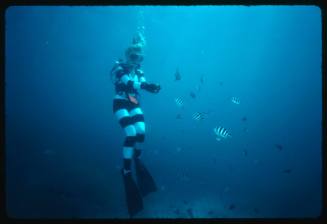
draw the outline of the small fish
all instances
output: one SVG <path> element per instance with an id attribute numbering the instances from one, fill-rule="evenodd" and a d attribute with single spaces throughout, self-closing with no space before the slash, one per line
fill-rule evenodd
<path id="1" fill-rule="evenodd" d="M 279 144 L 275 144 L 274 146 L 280 151 L 284 150 L 283 149 L 283 146 Z"/>
<path id="2" fill-rule="evenodd" d="M 224 189 L 224 193 L 228 193 L 230 191 L 230 187 L 228 186 L 227 185 Z"/>
<path id="3" fill-rule="evenodd" d="M 232 204 L 231 205 L 230 204 L 228 208 L 229 210 L 233 210 L 237 207 L 233 204 Z"/>
<path id="4" fill-rule="evenodd" d="M 192 119 L 197 121 L 202 120 L 205 118 L 205 113 L 201 112 L 196 112 L 192 115 Z"/>
<path id="5" fill-rule="evenodd" d="M 241 120 L 244 122 L 248 121 L 247 120 L 247 117 L 245 115 Z"/>
<path id="6" fill-rule="evenodd" d="M 175 81 L 180 81 L 181 79 L 181 73 L 180 75 L 179 71 L 177 67 L 175 74 L 174 73 L 175 79 Z"/>
<path id="7" fill-rule="evenodd" d="M 170 203 L 169 206 L 169 208 L 175 208 L 175 206 L 174 205 Z"/>
<path id="8" fill-rule="evenodd" d="M 208 215 L 212 216 L 213 214 L 214 216 L 214 211 L 210 210 L 209 212 L 208 210 Z"/>
<path id="9" fill-rule="evenodd" d="M 205 77 L 202 75 L 200 79 L 201 84 L 204 84 L 205 80 Z"/>
<path id="10" fill-rule="evenodd" d="M 179 209 L 175 209 L 174 212 L 174 214 L 179 215 L 181 214 L 179 213 L 181 213 Z"/>
<path id="11" fill-rule="evenodd" d="M 246 156 L 248 155 L 248 153 L 246 149 L 243 150 L 243 155 Z"/>
<path id="12" fill-rule="evenodd" d="M 288 173 L 288 174 L 292 172 L 292 169 L 285 169 L 284 168 L 283 173 Z"/>
<path id="13" fill-rule="evenodd" d="M 190 207 L 188 210 L 187 208 L 187 212 L 190 218 L 193 218 L 194 216 L 193 211 Z"/>
<path id="14" fill-rule="evenodd" d="M 71 199 L 81 197 L 80 193 L 76 192 L 67 191 L 62 189 L 61 190 L 53 189 L 49 189 L 51 193 L 52 193 L 58 196 L 59 198 L 64 199 Z"/>
<path id="15" fill-rule="evenodd" d="M 188 202 L 187 200 L 183 200 L 183 202 L 185 205 L 189 203 Z"/>
<path id="16" fill-rule="evenodd" d="M 44 155 L 49 156 L 55 155 L 56 153 L 54 150 L 50 149 L 45 149 L 43 152 Z"/>
<path id="17" fill-rule="evenodd" d="M 221 81 L 219 83 L 220 86 L 223 86 L 224 83 Z"/>
<path id="18" fill-rule="evenodd" d="M 192 91 L 191 90 L 190 95 L 194 100 L 196 98 L 196 94 Z"/>
<path id="19" fill-rule="evenodd" d="M 175 97 L 175 102 L 178 107 L 182 107 L 184 104 L 184 100 L 183 102 L 182 98 L 178 97 L 176 99 Z"/>
<path id="20" fill-rule="evenodd" d="M 181 114 L 177 114 L 176 117 L 176 119 L 182 119 L 182 115 Z"/>
<path id="21" fill-rule="evenodd" d="M 219 141 L 223 138 L 224 139 L 229 138 L 227 137 L 231 137 L 231 134 L 224 128 L 220 126 L 218 127 L 216 127 L 213 129 L 215 134 L 216 134 L 216 140 Z"/>
<path id="22" fill-rule="evenodd" d="M 183 172 L 182 173 L 181 172 L 179 176 L 181 176 L 179 178 L 181 182 L 190 182 L 191 179 L 187 173 Z"/>
<path id="23" fill-rule="evenodd" d="M 253 162 L 254 165 L 258 165 L 260 161 L 258 159 L 254 159 Z"/>
<path id="24" fill-rule="evenodd" d="M 115 169 L 120 171 L 121 170 L 121 166 L 120 165 L 116 165 L 115 168 Z"/>
<path id="25" fill-rule="evenodd" d="M 241 104 L 240 103 L 240 99 L 237 97 L 232 97 L 231 100 L 231 102 L 237 105 Z"/>
<path id="26" fill-rule="evenodd" d="M 200 85 L 196 85 L 195 88 L 196 91 L 199 92 L 201 88 L 200 89 Z"/>

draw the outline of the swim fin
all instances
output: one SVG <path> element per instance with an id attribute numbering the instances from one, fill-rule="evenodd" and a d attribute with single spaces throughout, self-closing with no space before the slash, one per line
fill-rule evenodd
<path id="1" fill-rule="evenodd" d="M 134 159 L 135 163 L 136 179 L 142 196 L 145 196 L 152 192 L 153 192 L 157 191 L 157 187 L 154 180 L 149 172 L 142 162 L 139 158 L 136 158 Z"/>
<path id="2" fill-rule="evenodd" d="M 128 210 L 128 212 L 131 218 L 143 209 L 143 200 L 141 195 L 135 182 L 132 177 L 132 173 L 130 172 L 126 174 L 124 174 L 124 169 L 122 169 L 122 173 L 124 182 L 125 189 L 126 199 Z"/>

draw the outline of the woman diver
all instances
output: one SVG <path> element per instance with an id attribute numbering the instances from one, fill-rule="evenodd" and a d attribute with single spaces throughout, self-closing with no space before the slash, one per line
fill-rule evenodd
<path id="1" fill-rule="evenodd" d="M 133 43 L 129 46 L 125 52 L 126 62 L 122 60 L 117 61 L 111 72 L 111 76 L 115 78 L 115 90 L 116 94 L 113 100 L 113 111 L 118 120 L 120 125 L 124 129 L 126 136 L 123 146 L 123 163 L 122 174 L 124 182 L 128 211 L 130 216 L 131 217 L 143 209 L 143 203 L 142 196 L 144 196 L 151 192 L 155 192 L 157 188 L 153 179 L 148 171 L 140 159 L 140 157 L 142 150 L 135 145 L 137 144 L 143 143 L 145 138 L 145 127 L 144 116 L 138 100 L 139 96 L 138 90 L 142 89 L 152 93 L 157 93 L 161 90 L 160 85 L 155 84 L 151 84 L 147 82 L 141 69 L 141 63 L 144 57 L 143 50 L 145 43 L 144 37 L 139 32 L 136 37 L 133 38 Z M 132 160 L 134 161 L 136 176 L 136 184 L 132 177 L 131 166 Z"/>

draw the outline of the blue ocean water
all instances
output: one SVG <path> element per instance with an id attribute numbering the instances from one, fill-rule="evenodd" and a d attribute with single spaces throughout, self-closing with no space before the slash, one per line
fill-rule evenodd
<path id="1" fill-rule="evenodd" d="M 320 215 L 322 199 L 321 160 L 322 81 L 321 68 L 321 14 L 318 7 L 308 6 L 169 6 L 114 6 L 110 7 L 28 6 L 16 6 L 7 9 L 5 20 L 5 65 L 6 191 L 7 215 L 16 218 L 128 218 L 121 172 L 122 160 L 122 146 L 125 136 L 112 111 L 114 89 L 109 73 L 116 59 L 122 58 L 140 24 L 145 27 L 146 46 L 143 67 L 147 81 L 161 84 L 162 90 L 156 95 L 141 91 L 141 102 L 146 124 L 146 134 L 142 158 L 156 181 L 159 191 L 144 197 L 144 210 L 135 217 L 140 218 L 273 218 L 316 217 Z M 218 126 L 226 128 L 233 137 L 217 141 L 213 129 Z M 192 115 L 197 112 L 208 112 L 202 121 L 193 120 Z M 183 107 L 177 107 L 175 98 L 183 99 Z M 177 68 L 182 80 L 174 81 Z M 232 103 L 231 97 L 238 97 L 240 104 Z M 192 91 L 196 98 L 189 96 Z"/>

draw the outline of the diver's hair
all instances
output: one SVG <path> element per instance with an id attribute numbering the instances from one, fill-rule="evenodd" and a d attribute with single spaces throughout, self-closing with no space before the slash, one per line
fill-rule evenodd
<path id="1" fill-rule="evenodd" d="M 127 57 L 133 53 L 138 54 L 143 54 L 143 45 L 140 43 L 136 43 L 138 44 L 133 44 L 128 47 L 125 52 L 125 56 Z"/>

